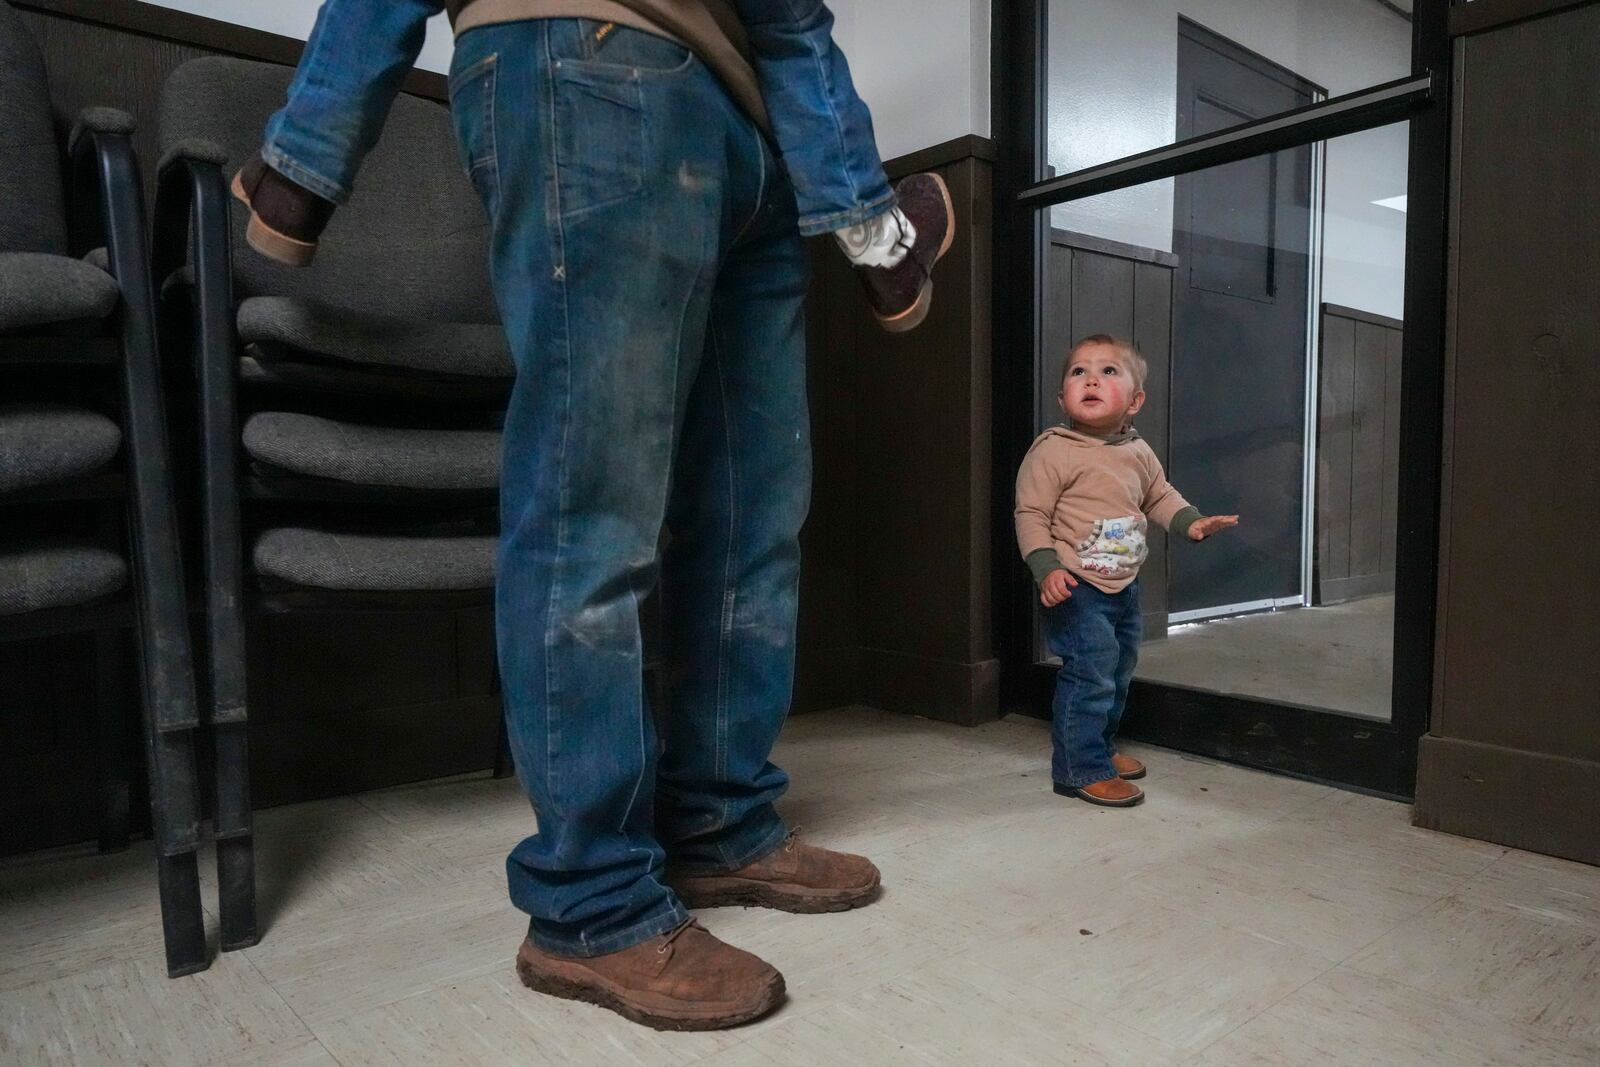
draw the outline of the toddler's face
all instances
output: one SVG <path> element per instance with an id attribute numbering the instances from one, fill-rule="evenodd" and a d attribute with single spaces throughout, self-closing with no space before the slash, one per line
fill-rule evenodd
<path id="1" fill-rule="evenodd" d="M 1063 381 L 1059 401 L 1063 412 L 1076 427 L 1096 433 L 1115 433 L 1122 429 L 1143 404 L 1146 395 L 1138 387 L 1122 352 L 1114 345 L 1092 344 L 1081 347 L 1072 358 Z"/>

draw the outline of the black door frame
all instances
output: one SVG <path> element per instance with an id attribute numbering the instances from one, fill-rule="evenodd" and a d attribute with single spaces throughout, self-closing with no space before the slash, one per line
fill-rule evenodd
<path id="1" fill-rule="evenodd" d="M 1048 0 L 997 0 L 993 7 L 993 127 L 1000 155 L 996 172 L 996 262 L 1008 265 L 994 276 L 994 485 L 1009 486 L 1032 438 L 1033 385 L 1043 313 L 1038 291 L 1049 206 L 1410 119 L 1405 301 L 1392 716 L 1388 722 L 1359 719 L 1320 710 L 1136 682 L 1123 728 L 1128 735 L 1221 759 L 1405 798 L 1414 795 L 1418 738 L 1426 731 L 1432 704 L 1443 420 L 1452 34 L 1471 31 L 1451 24 L 1452 0 L 1415 0 L 1411 76 L 1244 125 L 1054 177 L 1045 177 L 1045 62 Z M 1001 671 L 1001 709 L 1030 714 L 1047 707 L 1054 669 L 1033 662 L 1033 586 L 1011 549 L 1014 537 L 1009 493 L 994 495 L 994 630 Z M 1541 0 L 1477 0 L 1476 9 L 1528 6 Z"/>

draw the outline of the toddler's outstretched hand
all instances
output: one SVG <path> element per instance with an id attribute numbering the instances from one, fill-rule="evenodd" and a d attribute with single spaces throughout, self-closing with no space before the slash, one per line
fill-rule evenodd
<path id="1" fill-rule="evenodd" d="M 1070 588 L 1078 584 L 1077 580 L 1065 569 L 1057 569 L 1046 576 L 1041 585 L 1041 603 L 1047 607 L 1053 607 L 1063 602 L 1071 596 Z"/>
<path id="2" fill-rule="evenodd" d="M 1195 541 L 1201 541 L 1227 528 L 1237 526 L 1239 522 L 1239 516 L 1235 515 L 1203 517 L 1195 521 L 1188 529 L 1188 537 Z"/>

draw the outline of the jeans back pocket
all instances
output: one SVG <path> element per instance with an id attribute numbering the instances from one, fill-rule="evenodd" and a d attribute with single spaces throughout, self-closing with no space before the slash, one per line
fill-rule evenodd
<path id="1" fill-rule="evenodd" d="M 557 167 L 561 215 L 570 217 L 633 198 L 642 191 L 644 160 L 643 97 L 638 72 L 625 68 L 557 60 L 554 81 Z"/>

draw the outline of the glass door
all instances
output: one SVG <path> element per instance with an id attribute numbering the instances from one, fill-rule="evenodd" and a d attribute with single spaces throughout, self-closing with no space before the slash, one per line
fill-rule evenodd
<path id="1" fill-rule="evenodd" d="M 997 30 L 1034 96 L 1012 128 L 1033 150 L 1011 156 L 1000 256 L 1031 265 L 1031 304 L 997 340 L 997 478 L 1027 440 L 1059 423 L 1062 361 L 1078 339 L 1100 333 L 1126 339 L 1145 357 L 1147 402 L 1133 423 L 1178 489 L 1205 514 L 1240 514 L 1240 526 L 1203 543 L 1152 533 L 1140 580 L 1145 637 L 1123 731 L 1133 737 L 1259 766 L 1406 796 L 1429 697 L 1442 330 L 1445 5 L 1364 0 L 1106 2 L 1043 0 Z M 996 510 L 1001 612 L 1009 700 L 1046 716 L 1056 668 L 1041 638 L 1037 599 Z M 1026 391 L 1027 424 L 1006 416 Z"/>

